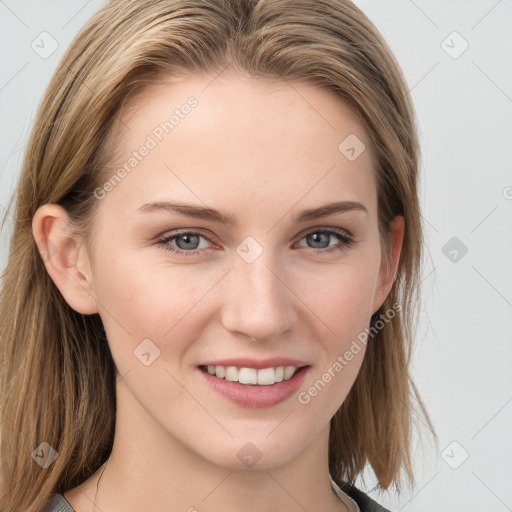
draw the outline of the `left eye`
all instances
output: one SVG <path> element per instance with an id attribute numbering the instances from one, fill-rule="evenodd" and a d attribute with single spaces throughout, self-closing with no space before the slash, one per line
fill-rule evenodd
<path id="1" fill-rule="evenodd" d="M 192 256 L 197 255 L 197 252 L 190 252 L 193 251 L 197 251 L 198 248 L 196 247 L 199 239 L 202 238 L 208 240 L 205 236 L 198 233 L 192 232 L 183 232 L 166 237 L 162 239 L 158 240 L 158 244 L 162 246 L 164 250 L 180 254 L 187 256 Z M 178 247 L 177 249 L 171 245 L 171 242 L 177 241 L 179 240 L 183 240 L 183 248 Z M 193 247 L 186 247 L 188 243 Z"/>
<path id="2" fill-rule="evenodd" d="M 197 247 L 201 238 L 208 241 L 210 240 L 200 233 L 194 232 L 181 232 L 159 239 L 157 242 L 164 250 L 184 256 L 197 256 L 205 249 Z M 355 242 L 351 234 L 343 230 L 321 229 L 317 229 L 304 234 L 301 239 L 307 239 L 311 242 L 322 245 L 332 237 L 338 240 L 338 243 L 333 246 L 328 244 L 322 248 L 314 247 L 310 247 L 319 254 L 326 253 L 336 249 L 345 250 Z M 176 246 L 170 244 L 176 242 Z"/>
<path id="3" fill-rule="evenodd" d="M 337 244 L 331 246 L 327 245 L 327 249 L 317 248 L 319 247 L 313 248 L 319 254 L 329 252 L 336 249 L 342 250 L 346 249 L 355 242 L 351 234 L 343 230 L 317 230 L 311 231 L 302 237 L 304 239 L 308 239 L 315 244 L 319 243 L 322 244 L 322 240 L 325 241 L 332 237 L 339 241 Z"/>

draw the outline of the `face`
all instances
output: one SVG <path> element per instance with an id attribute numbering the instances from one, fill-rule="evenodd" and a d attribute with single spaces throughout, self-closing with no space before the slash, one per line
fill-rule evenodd
<path id="1" fill-rule="evenodd" d="M 378 233 L 377 194 L 370 140 L 351 107 L 334 93 L 303 83 L 270 82 L 221 74 L 219 78 L 196 77 L 147 89 L 123 114 L 115 132 L 119 149 L 110 180 L 96 192 L 99 210 L 90 252 L 79 252 L 94 299 L 87 312 L 97 308 L 105 327 L 111 352 L 131 405 L 143 411 L 155 426 L 199 456 L 226 467 L 241 467 L 241 447 L 264 454 L 259 467 L 271 467 L 293 459 L 321 433 L 346 397 L 360 369 L 366 346 L 350 351 L 389 291 L 393 279 L 382 259 Z M 267 366 L 306 366 L 291 379 L 274 385 L 235 384 L 204 372 L 203 365 L 236 358 L 250 358 Z M 75 297 L 81 291 L 62 284 L 61 291 L 75 308 L 88 309 Z M 319 217 L 319 207 L 342 202 L 344 207 Z M 395 223 L 392 234 L 401 245 L 400 225 Z M 186 203 L 190 208 L 175 209 L 166 203 Z M 210 209 L 210 216 L 200 216 L 195 209 Z M 233 366 L 251 367 L 248 361 Z M 271 357 L 288 359 L 268 362 Z M 250 370 L 247 379 L 258 374 Z M 340 356 L 345 362 L 339 371 Z"/>

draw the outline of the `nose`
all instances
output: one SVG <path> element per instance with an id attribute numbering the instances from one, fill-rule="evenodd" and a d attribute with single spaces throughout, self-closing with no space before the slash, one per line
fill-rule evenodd
<path id="1" fill-rule="evenodd" d="M 298 298 L 293 293 L 293 283 L 289 283 L 291 274 L 285 271 L 281 263 L 276 261 L 270 250 L 264 250 L 254 261 L 250 262 L 237 255 L 234 259 L 234 266 L 224 280 L 222 292 L 222 323 L 225 329 L 233 333 L 243 334 L 260 341 L 283 338 L 287 331 L 291 330 L 298 320 L 297 307 Z"/>

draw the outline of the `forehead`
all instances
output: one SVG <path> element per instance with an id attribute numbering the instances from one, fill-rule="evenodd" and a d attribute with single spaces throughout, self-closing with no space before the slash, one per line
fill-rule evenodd
<path id="1" fill-rule="evenodd" d="M 205 202 L 216 195 L 224 200 L 230 198 L 229 191 L 243 204 L 245 200 L 263 196 L 277 200 L 286 193 L 288 202 L 297 201 L 304 195 L 320 195 L 322 199 L 338 199 L 342 191 L 346 199 L 360 200 L 366 198 L 370 210 L 375 202 L 374 160 L 370 140 L 355 110 L 347 101 L 332 91 L 308 83 L 254 78 L 226 74 L 218 76 L 196 75 L 149 86 L 125 105 L 113 133 L 116 143 L 116 160 L 110 169 L 115 171 L 146 145 L 144 158 L 138 158 L 126 179 L 117 188 L 116 193 L 136 191 L 140 199 L 153 199 L 164 191 L 182 193 L 192 199 L 195 195 Z"/>

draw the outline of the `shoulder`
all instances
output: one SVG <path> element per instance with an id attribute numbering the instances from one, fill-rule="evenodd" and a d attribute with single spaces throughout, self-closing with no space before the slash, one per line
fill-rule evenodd
<path id="1" fill-rule="evenodd" d="M 375 501 L 362 491 L 351 485 L 346 482 L 340 481 L 341 482 L 336 482 L 341 490 L 355 501 L 359 507 L 360 512 L 391 512 Z"/>
<path id="2" fill-rule="evenodd" d="M 69 503 L 64 497 L 63 495 L 59 494 L 54 494 L 50 500 L 43 511 L 44 512 L 75 512 Z"/>

